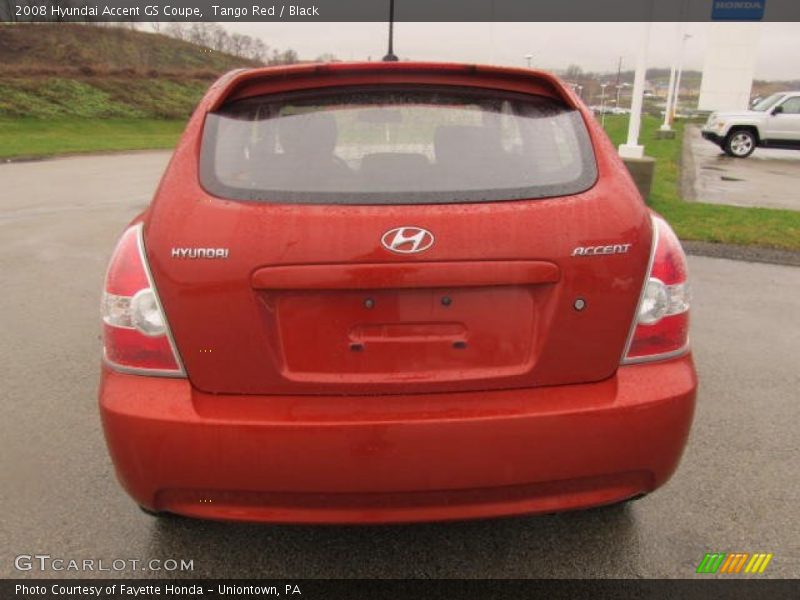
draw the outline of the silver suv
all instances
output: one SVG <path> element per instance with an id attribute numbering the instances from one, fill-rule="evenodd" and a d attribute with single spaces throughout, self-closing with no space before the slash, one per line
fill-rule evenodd
<path id="1" fill-rule="evenodd" d="M 719 145 L 730 157 L 745 158 L 751 155 L 756 147 L 792 149 L 800 149 L 800 91 L 776 93 L 756 103 L 750 110 L 712 113 L 702 130 L 702 137 Z"/>

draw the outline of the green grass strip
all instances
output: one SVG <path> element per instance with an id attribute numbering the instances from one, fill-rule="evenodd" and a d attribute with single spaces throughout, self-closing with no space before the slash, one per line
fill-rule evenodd
<path id="1" fill-rule="evenodd" d="M 639 143 L 644 144 L 646 154 L 657 160 L 653 186 L 649 204 L 669 221 L 681 239 L 749 246 L 757 246 L 800 251 L 800 211 L 760 208 L 740 207 L 685 201 L 680 197 L 680 164 L 682 149 L 683 123 L 676 123 L 676 139 L 656 139 L 656 133 L 662 120 L 647 115 L 642 122 L 642 131 Z M 606 117 L 606 129 L 611 139 L 617 146 L 625 141 L 627 130 L 627 116 Z M 787 189 L 786 194 L 795 193 Z"/>

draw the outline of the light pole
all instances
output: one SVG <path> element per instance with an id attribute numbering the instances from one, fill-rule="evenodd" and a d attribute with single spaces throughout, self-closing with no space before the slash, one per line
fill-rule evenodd
<path id="1" fill-rule="evenodd" d="M 673 111 L 672 119 L 677 112 L 678 112 L 680 96 L 680 89 L 683 67 L 684 54 L 686 41 L 692 37 L 692 35 L 684 33 L 681 44 L 680 50 L 680 54 L 675 85 Z"/>
<path id="2" fill-rule="evenodd" d="M 531 69 L 531 63 L 533 56 L 532 54 L 527 54 L 523 56 L 527 62 L 527 68 Z"/>
<path id="3" fill-rule="evenodd" d="M 605 122 L 605 90 L 609 83 L 600 83 L 601 91 L 601 124 L 604 128 Z"/>
<path id="4" fill-rule="evenodd" d="M 664 121 L 659 130 L 666 132 L 671 132 L 672 111 L 674 98 L 674 87 L 677 68 L 678 57 L 677 55 L 671 66 L 666 100 Z M 677 27 L 678 33 L 677 39 L 678 47 L 680 48 L 682 36 L 684 33 L 685 25 L 682 21 Z"/>

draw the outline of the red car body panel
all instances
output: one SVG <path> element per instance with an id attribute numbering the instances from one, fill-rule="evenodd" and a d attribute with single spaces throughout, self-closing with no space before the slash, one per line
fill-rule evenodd
<path id="1" fill-rule="evenodd" d="M 186 380 L 128 375 L 103 367 L 100 407 L 109 448 L 124 488 L 143 507 L 201 517 L 291 522 L 393 522 L 477 517 L 578 508 L 620 500 L 651 491 L 668 480 L 680 457 L 692 419 L 696 381 L 690 354 L 657 363 L 620 367 L 649 265 L 654 237 L 651 216 L 605 133 L 574 94 L 553 76 L 529 70 L 428 63 L 370 63 L 295 66 L 236 72 L 214 84 L 193 114 L 149 209 L 142 215 L 144 251 L 187 376 Z M 199 166 L 205 116 L 231 100 L 290 91 L 384 84 L 470 87 L 552 97 L 581 113 L 594 151 L 598 177 L 590 188 L 575 195 L 529 200 L 455 204 L 383 205 L 319 205 L 234 201 L 213 196 L 200 185 Z M 381 236 L 399 226 L 424 227 L 437 242 L 420 254 L 397 255 L 382 247 Z M 184 247 L 228 249 L 227 260 L 179 260 L 171 250 Z M 591 256 L 575 255 L 575 248 L 628 244 L 626 253 Z"/>
<path id="2" fill-rule="evenodd" d="M 213 393 L 284 394 L 324 394 L 407 393 L 512 388 L 603 380 L 613 374 L 622 355 L 650 253 L 651 218 L 627 172 L 603 133 L 575 97 L 551 76 L 522 70 L 408 63 L 380 65 L 332 65 L 249 71 L 213 88 L 193 116 L 145 220 L 145 239 L 150 265 L 176 341 L 193 384 Z M 318 205 L 241 202 L 215 198 L 203 190 L 197 179 L 204 115 L 230 94 L 237 96 L 302 88 L 400 82 L 407 84 L 469 85 L 499 90 L 557 94 L 583 112 L 596 154 L 599 181 L 583 194 L 543 200 L 465 204 L 454 205 Z M 506 335 L 515 347 L 504 350 L 478 336 L 468 353 L 445 349 L 425 338 L 383 343 L 384 352 L 355 355 L 342 346 L 338 362 L 329 361 L 330 349 L 341 337 L 341 330 L 318 330 L 318 324 L 333 321 L 348 324 L 406 321 L 462 323 L 470 330 L 487 319 L 487 305 L 510 317 L 494 325 L 494 339 Z M 409 289 L 415 279 L 421 291 L 396 291 L 382 296 L 368 316 L 363 309 L 364 285 L 354 280 L 351 290 L 334 289 L 312 295 L 283 290 L 254 293 L 252 272 L 267 267 L 293 268 L 301 279 L 303 270 L 386 265 L 387 273 L 399 263 L 409 270 Z M 544 260 L 559 267 L 560 280 L 507 288 L 487 287 L 466 292 L 471 276 L 442 282 L 442 287 L 431 289 L 427 269 L 439 263 L 474 262 L 506 262 Z M 437 241 L 427 252 L 409 256 L 389 253 L 379 242 L 384 232 L 401 225 L 420 226 L 434 233 Z M 227 261 L 182 261 L 171 258 L 172 247 L 230 248 Z M 598 258 L 571 256 L 575 247 L 630 243 L 629 253 Z M 449 377 L 427 359 L 449 351 Z M 322 354 L 298 364 L 288 346 Z M 438 294 L 453 296 L 451 308 L 438 307 L 430 300 Z M 580 296 L 591 309 L 578 314 L 571 305 Z M 569 234 L 554 225 L 569 222 Z M 523 314 L 531 317 L 518 325 L 514 319 Z"/>

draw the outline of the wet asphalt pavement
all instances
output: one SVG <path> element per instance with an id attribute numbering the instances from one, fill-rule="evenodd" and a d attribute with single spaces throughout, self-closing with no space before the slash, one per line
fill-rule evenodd
<path id="1" fill-rule="evenodd" d="M 18 572 L 14 567 L 14 556 L 39 553 L 66 559 L 193 559 L 194 571 L 183 573 L 122 571 L 131 576 L 322 577 L 690 577 L 706 551 L 771 552 L 775 555 L 764 576 L 799 576 L 800 564 L 800 268 L 690 256 L 694 290 L 693 343 L 701 384 L 693 432 L 680 469 L 665 487 L 626 508 L 599 509 L 558 515 L 443 524 L 367 527 L 256 526 L 173 519 L 159 521 L 140 513 L 118 486 L 105 449 L 95 403 L 100 351 L 98 304 L 104 269 L 113 243 L 129 219 L 146 204 L 168 156 L 162 152 L 0 165 L 0 271 L 4 277 L 0 306 L 3 340 L 0 356 L 3 371 L 0 468 L 2 513 L 0 577 L 106 576 L 110 573 Z"/>
<path id="2" fill-rule="evenodd" d="M 751 156 L 745 159 L 729 157 L 716 145 L 702 138 L 699 126 L 687 126 L 684 141 L 683 163 L 686 167 L 683 193 L 684 197 L 707 203 L 783 209 L 800 210 L 800 196 L 796 192 L 797 183 L 800 179 L 800 151 L 757 148 Z"/>

